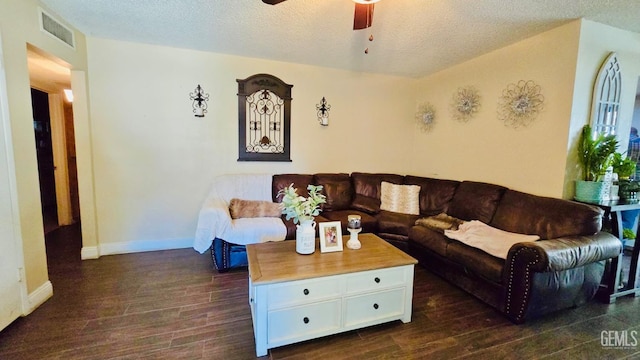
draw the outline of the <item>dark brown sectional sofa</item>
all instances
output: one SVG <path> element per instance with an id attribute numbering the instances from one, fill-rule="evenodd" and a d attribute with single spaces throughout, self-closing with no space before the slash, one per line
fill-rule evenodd
<path id="1" fill-rule="evenodd" d="M 446 180 L 408 175 L 365 173 L 310 174 L 279 174 L 273 176 L 272 187 L 273 201 L 278 202 L 277 192 L 293 183 L 300 195 L 305 196 L 308 184 L 321 185 L 328 200 L 316 222 L 329 221 L 341 221 L 345 234 L 348 214 L 358 214 L 362 216 L 363 232 L 372 232 L 418 259 L 420 264 L 495 308 L 516 323 L 561 309 L 579 306 L 592 298 L 598 289 L 604 272 L 606 260 L 618 256 L 622 250 L 622 244 L 615 236 L 601 231 L 603 211 L 599 208 L 576 202 L 527 194 L 497 185 L 471 181 Z M 510 248 L 506 259 L 495 257 L 483 251 L 447 237 L 440 231 L 416 224 L 416 220 L 442 213 L 465 221 L 478 220 L 495 228 L 514 233 L 540 236 L 539 241 L 518 243 Z M 420 185 L 419 205 L 420 215 L 411 215 L 380 210 L 381 181 L 397 184 Z M 295 239 L 295 224 L 282 218 L 287 228 L 287 239 Z"/>

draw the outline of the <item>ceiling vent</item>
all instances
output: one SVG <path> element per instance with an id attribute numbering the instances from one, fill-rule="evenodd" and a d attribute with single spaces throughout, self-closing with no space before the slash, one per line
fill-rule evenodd
<path id="1" fill-rule="evenodd" d="M 39 9 L 40 25 L 41 30 L 66 44 L 75 50 L 75 42 L 74 35 L 73 31 L 55 19 L 50 15 L 43 10 L 44 9 Z"/>

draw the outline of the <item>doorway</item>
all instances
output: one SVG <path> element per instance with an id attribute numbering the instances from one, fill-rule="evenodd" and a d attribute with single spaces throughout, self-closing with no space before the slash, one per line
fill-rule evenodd
<path id="1" fill-rule="evenodd" d="M 37 157 L 44 233 L 47 234 L 61 226 L 71 225 L 80 221 L 80 216 L 77 175 L 75 156 L 75 142 L 72 101 L 64 96 L 65 90 L 71 89 L 71 73 L 70 66 L 62 61 L 31 45 L 27 45 L 28 63 L 31 87 L 34 132 Z"/>
<path id="2" fill-rule="evenodd" d="M 51 134 L 51 125 L 49 107 L 48 94 L 42 91 L 32 88 L 31 91 L 34 129 L 38 169 L 40 190 L 41 206 L 44 230 L 45 234 L 57 229 L 59 225 L 58 218 L 54 173 L 55 169 L 53 158 L 53 148 Z"/>

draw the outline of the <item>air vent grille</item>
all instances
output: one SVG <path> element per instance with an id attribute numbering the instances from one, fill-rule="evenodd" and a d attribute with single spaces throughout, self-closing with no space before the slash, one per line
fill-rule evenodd
<path id="1" fill-rule="evenodd" d="M 56 20 L 51 16 L 45 12 L 41 8 L 40 11 L 41 26 L 41 30 L 45 32 L 75 49 L 74 32 Z"/>

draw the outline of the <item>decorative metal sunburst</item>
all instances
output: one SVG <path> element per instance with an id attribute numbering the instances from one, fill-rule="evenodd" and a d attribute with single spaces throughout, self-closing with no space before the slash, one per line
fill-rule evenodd
<path id="1" fill-rule="evenodd" d="M 521 80 L 516 84 L 510 84 L 503 91 L 502 95 L 499 100 L 498 113 L 498 118 L 504 122 L 505 126 L 516 128 L 523 126 L 527 126 L 532 123 L 543 108 L 544 97 L 541 93 L 541 87 L 533 81 L 527 81 Z"/>
<path id="2" fill-rule="evenodd" d="M 474 87 L 470 86 L 465 88 L 460 88 L 454 93 L 451 106 L 452 117 L 456 120 L 462 122 L 468 122 L 480 108 L 480 97 L 477 90 Z"/>
<path id="3" fill-rule="evenodd" d="M 418 125 L 422 131 L 428 131 L 432 130 L 435 122 L 435 109 L 433 105 L 427 102 L 420 105 L 416 113 L 415 118 Z"/>

